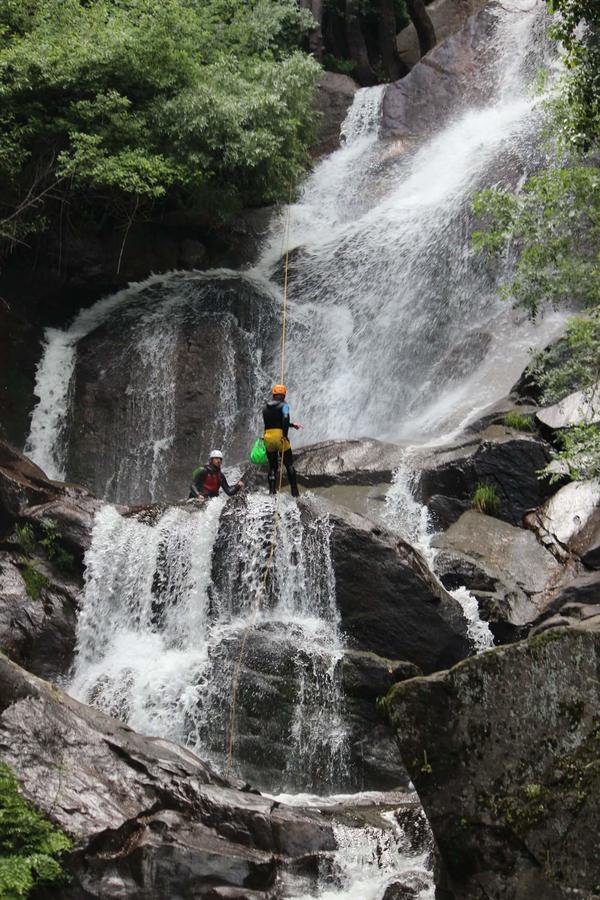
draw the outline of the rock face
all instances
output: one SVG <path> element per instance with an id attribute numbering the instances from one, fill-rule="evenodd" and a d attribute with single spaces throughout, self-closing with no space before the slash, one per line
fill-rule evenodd
<path id="1" fill-rule="evenodd" d="M 568 900 L 591 900 L 600 882 L 600 857 L 597 852 L 597 835 L 600 824 L 600 784 L 598 770 L 600 631 L 578 627 L 554 631 L 512 646 L 493 650 L 461 663 L 450 671 L 397 684 L 388 696 L 388 705 L 403 759 L 417 788 L 448 875 L 443 900 L 474 900 L 485 896 L 489 900 Z"/>
<path id="2" fill-rule="evenodd" d="M 593 389 L 582 390 L 572 393 L 552 406 L 541 409 L 536 413 L 537 420 L 545 427 L 552 430 L 559 430 L 583 423 L 591 424 L 600 422 L 600 401 L 599 396 L 600 384 L 596 384 Z"/>
<path id="3" fill-rule="evenodd" d="M 94 515 L 101 503 L 81 488 L 50 482 L 41 470 L 23 455 L 4 444 L 0 444 L 0 534 L 3 540 L 0 550 L 0 645 L 11 658 L 42 677 L 55 678 L 65 674 L 71 664 L 75 641 L 76 620 L 81 586 L 81 568 L 84 552 L 88 549 Z"/>
<path id="4" fill-rule="evenodd" d="M 450 665 L 469 654 L 471 650 L 466 633 L 466 625 L 460 606 L 437 582 L 418 553 L 413 548 L 390 533 L 376 527 L 368 520 L 323 502 L 305 500 L 316 509 L 328 510 L 332 527 L 331 551 L 336 583 L 336 593 L 342 628 L 355 649 L 370 651 L 384 657 L 409 661 L 428 672 Z"/>
<path id="5" fill-rule="evenodd" d="M 545 546 L 559 559 L 564 559 L 570 554 L 576 554 L 588 568 L 600 568 L 600 485 L 597 481 L 571 482 L 564 486 L 541 507 L 525 517 L 525 522 L 537 535 L 541 543 Z"/>
<path id="6" fill-rule="evenodd" d="M 256 413 L 268 382 L 256 359 L 262 354 L 262 364 L 268 369 L 273 334 L 274 302 L 246 278 L 207 278 L 199 274 L 197 279 L 170 275 L 130 294 L 110 318 L 78 342 L 72 410 L 74 423 L 70 431 L 67 472 L 70 478 L 88 485 L 100 495 L 119 502 L 136 503 L 187 496 L 191 473 L 215 444 L 223 449 L 230 462 L 246 457 L 256 428 Z"/>
<path id="7" fill-rule="evenodd" d="M 317 111 L 321 116 L 321 121 L 318 134 L 317 143 L 312 152 L 316 158 L 332 152 L 340 146 L 340 128 L 353 101 L 354 95 L 360 86 L 349 76 L 338 73 L 324 71 L 321 75 L 318 82 L 315 103 Z"/>
<path id="8" fill-rule="evenodd" d="M 385 659 L 369 652 L 347 650 L 343 656 L 341 678 L 345 699 L 345 719 L 348 732 L 355 787 L 361 791 L 377 784 L 379 790 L 393 789 L 400 785 L 407 786 L 409 781 L 405 770 L 398 766 L 397 749 L 395 741 L 377 706 L 378 699 L 384 696 L 394 683 L 420 675 L 420 669 L 411 663 Z"/>
<path id="9" fill-rule="evenodd" d="M 485 0 L 435 0 L 427 5 L 427 11 L 434 27 L 436 38 L 438 44 L 459 30 L 473 13 L 487 1 Z M 421 56 L 417 34 L 412 22 L 398 34 L 397 43 L 400 55 L 407 64 L 412 67 L 420 60 Z"/>
<path id="10" fill-rule="evenodd" d="M 410 144 L 427 136 L 461 111 L 488 98 L 493 87 L 489 75 L 489 32 L 494 28 L 495 18 L 491 8 L 485 8 L 466 20 L 462 29 L 429 52 L 406 77 L 388 86 L 384 97 L 382 133 Z"/>
<path id="11" fill-rule="evenodd" d="M 14 769 L 25 796 L 75 839 L 76 848 L 66 862 L 73 881 L 60 892 L 64 900 L 134 897 L 143 900 L 170 896 L 228 896 L 245 900 L 275 897 L 275 880 L 289 872 L 306 877 L 307 886 L 336 845 L 331 827 L 314 813 L 291 809 L 239 788 L 243 785 L 221 778 L 193 754 L 168 741 L 144 737 L 103 714 L 81 704 L 0 656 L 0 758 Z"/>
<path id="12" fill-rule="evenodd" d="M 481 483 L 494 487 L 498 500 L 498 507 L 494 515 L 516 525 L 520 525 L 524 512 L 539 506 L 555 489 L 539 479 L 536 473 L 550 461 L 550 447 L 535 435 L 518 434 L 501 426 L 491 426 L 480 434 L 446 447 L 437 448 L 416 457 L 416 467 L 421 470 L 416 479 L 415 489 L 417 497 L 431 509 L 438 527 L 447 527 L 469 507 L 477 485 Z"/>
<path id="13" fill-rule="evenodd" d="M 404 451 L 399 445 L 368 438 L 358 440 L 330 441 L 318 443 L 294 451 L 294 458 L 299 482 L 309 487 L 340 485 L 373 485 L 382 482 L 390 482 L 394 471 L 402 462 Z"/>
<path id="14" fill-rule="evenodd" d="M 490 623 L 491 630 L 501 643 L 520 637 L 520 629 L 537 618 L 563 576 L 563 568 L 550 553 L 539 544 L 532 533 L 515 527 L 498 519 L 469 510 L 443 534 L 433 538 L 432 545 L 440 550 L 435 560 L 435 569 L 448 590 L 464 585 L 477 597 L 482 617 Z"/>

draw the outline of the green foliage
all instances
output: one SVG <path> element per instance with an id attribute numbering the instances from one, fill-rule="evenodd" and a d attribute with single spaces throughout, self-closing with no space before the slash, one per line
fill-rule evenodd
<path id="1" fill-rule="evenodd" d="M 61 545 L 62 537 L 56 522 L 52 520 L 45 520 L 40 522 L 35 527 L 31 522 L 16 526 L 15 533 L 17 541 L 24 551 L 29 555 L 41 553 L 63 574 L 67 575 L 71 574 L 74 568 L 74 556 Z M 28 580 L 34 587 L 36 579 L 32 574 Z M 35 593 L 39 594 L 39 590 Z"/>
<path id="2" fill-rule="evenodd" d="M 499 505 L 499 499 L 495 487 L 492 485 L 484 483 L 477 484 L 471 500 L 471 507 L 482 513 L 493 515 L 497 512 Z"/>
<path id="3" fill-rule="evenodd" d="M 516 410 L 511 410 L 503 418 L 504 425 L 508 427 L 519 431 L 530 432 L 533 430 L 532 421 L 532 416 L 521 413 Z"/>
<path id="4" fill-rule="evenodd" d="M 520 194 L 498 189 L 485 190 L 474 198 L 474 210 L 486 227 L 473 233 L 474 248 L 494 257 L 507 250 L 517 256 L 513 279 L 503 287 L 503 294 L 525 309 L 533 319 L 543 304 L 591 307 L 600 304 L 600 257 L 598 253 L 600 238 L 600 170 L 590 165 L 576 165 L 570 168 L 548 169 L 529 179 Z"/>
<path id="5" fill-rule="evenodd" d="M 205 204 L 222 194 L 224 207 L 276 199 L 285 195 L 308 161 L 307 149 L 313 134 L 312 94 L 318 71 L 317 63 L 295 48 L 313 19 L 292 0 L 99 0 L 88 3 L 77 0 L 7 0 L 0 10 L 0 183 L 2 189 L 0 232 L 23 236 L 27 230 L 42 227 L 40 216 L 51 201 L 78 194 L 113 211 L 166 198 L 181 205 Z"/>
<path id="6" fill-rule="evenodd" d="M 529 369 L 541 391 L 542 403 L 554 403 L 574 391 L 592 388 L 600 381 L 600 310 L 594 310 L 590 315 L 573 317 L 569 322 L 564 338 L 556 344 L 534 356 Z"/>
<path id="7" fill-rule="evenodd" d="M 64 574 L 69 574 L 73 571 L 74 565 L 74 558 L 72 554 L 66 550 L 61 544 L 61 535 L 56 522 L 50 520 L 46 520 L 41 523 L 42 535 L 39 544 L 45 552 L 49 560 Z"/>
<path id="8" fill-rule="evenodd" d="M 27 523 L 22 525 L 17 525 L 15 529 L 15 533 L 17 541 L 21 548 L 27 553 L 31 554 L 35 551 L 36 541 L 34 530 L 31 524 Z"/>
<path id="9" fill-rule="evenodd" d="M 600 477 L 600 431 L 596 425 L 584 423 L 565 430 L 557 437 L 560 449 L 552 452 L 553 460 L 563 464 L 556 467 L 551 464 L 543 470 L 542 474 L 552 483 L 560 480 L 563 474 L 567 474 L 573 480 L 581 480 L 592 479 Z"/>
<path id="10" fill-rule="evenodd" d="M 37 886 L 65 882 L 65 875 L 61 863 L 61 856 L 72 847 L 72 842 L 65 834 L 55 827 L 20 795 L 17 782 L 8 765 L 0 764 L 0 897 L 10 900 L 20 900 L 29 896 L 31 890 Z"/>
<path id="11" fill-rule="evenodd" d="M 353 76 L 355 72 L 356 64 L 352 59 L 337 57 L 331 54 L 325 54 L 323 61 L 324 67 L 326 70 L 346 75 Z"/>
<path id="12" fill-rule="evenodd" d="M 565 51 L 564 60 L 569 71 L 564 80 L 557 110 L 560 133 L 565 145 L 587 153 L 600 136 L 600 4 L 595 0 L 547 0 L 550 11 L 556 15 L 552 31 L 554 38 L 561 43 Z"/>
<path id="13" fill-rule="evenodd" d="M 21 558 L 21 565 L 20 569 L 21 575 L 25 583 L 27 594 L 33 599 L 37 601 L 40 597 L 42 589 L 49 585 L 49 581 L 43 573 L 39 572 L 31 562 Z"/>

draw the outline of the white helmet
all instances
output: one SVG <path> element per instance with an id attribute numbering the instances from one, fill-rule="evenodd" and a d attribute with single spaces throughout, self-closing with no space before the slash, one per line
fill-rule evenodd
<path id="1" fill-rule="evenodd" d="M 210 452 L 208 459 L 210 460 L 214 458 L 223 459 L 223 455 L 221 451 L 219 450 L 214 450 Z"/>

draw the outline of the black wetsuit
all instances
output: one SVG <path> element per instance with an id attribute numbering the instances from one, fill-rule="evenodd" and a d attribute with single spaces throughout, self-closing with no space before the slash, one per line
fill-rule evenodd
<path id="1" fill-rule="evenodd" d="M 281 430 L 283 438 L 283 462 L 285 466 L 292 496 L 298 496 L 297 478 L 295 469 L 293 465 L 293 455 L 288 439 L 289 428 L 299 427 L 290 421 L 289 405 L 284 401 L 272 399 L 268 401 L 263 409 L 263 416 L 267 454 L 269 465 L 269 492 L 275 494 L 277 489 L 279 457 L 281 456 L 281 450 L 270 449 L 267 432 L 271 430 Z"/>
<path id="2" fill-rule="evenodd" d="M 232 496 L 240 489 L 238 485 L 230 486 L 225 476 L 219 468 L 208 462 L 208 464 L 195 469 L 192 475 L 192 482 L 190 490 L 189 498 L 195 498 L 199 496 L 208 497 L 216 497 L 221 487 L 227 495 Z"/>

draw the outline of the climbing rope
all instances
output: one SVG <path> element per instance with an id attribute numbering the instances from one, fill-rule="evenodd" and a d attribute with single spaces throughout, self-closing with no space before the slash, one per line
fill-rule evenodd
<path id="1" fill-rule="evenodd" d="M 234 671 L 232 686 L 227 755 L 225 774 L 227 777 L 232 769 L 235 738 L 236 711 L 240 675 L 248 637 L 256 622 L 263 598 L 265 594 L 278 540 L 280 516 L 280 497 L 283 475 L 283 461 L 284 449 L 282 440 L 279 461 L 279 473 L 272 533 L 269 550 L 260 582 L 255 597 L 252 618 L 245 627 Z M 289 228 L 290 224 L 292 188 L 290 183 L 285 225 L 283 230 L 282 253 L 285 246 L 284 263 L 284 279 L 281 309 L 280 364 L 280 382 L 284 384 L 285 364 L 286 322 L 288 290 L 289 254 Z"/>

